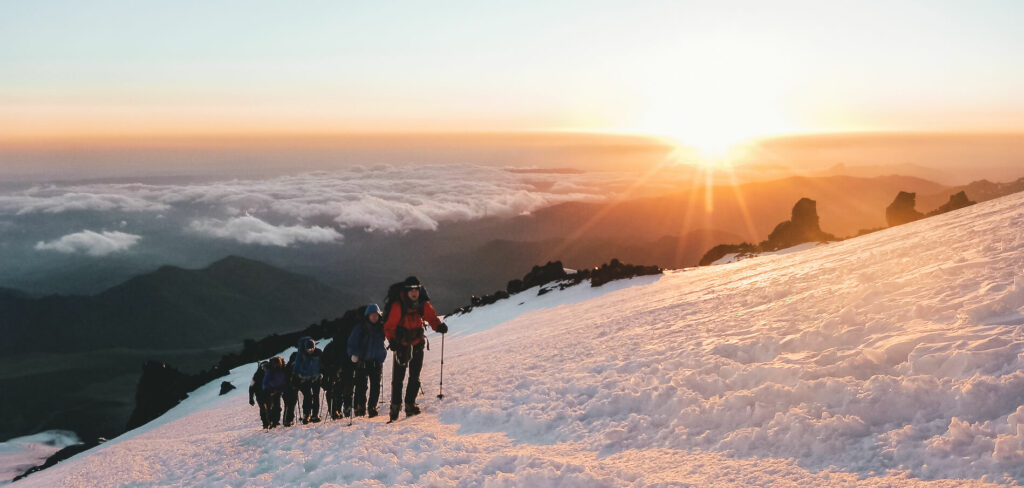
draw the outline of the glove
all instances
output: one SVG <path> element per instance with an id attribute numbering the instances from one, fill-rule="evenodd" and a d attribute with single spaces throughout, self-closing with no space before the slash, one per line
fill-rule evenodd
<path id="1" fill-rule="evenodd" d="M 398 351 L 399 347 L 399 345 L 397 341 L 391 340 L 393 341 L 389 341 L 388 348 L 390 350 L 394 351 Z"/>
<path id="2" fill-rule="evenodd" d="M 446 323 L 442 322 L 437 328 L 437 332 L 444 334 L 448 332 L 449 328 Z"/>
<path id="3" fill-rule="evenodd" d="M 255 402 L 253 398 L 251 396 L 249 399 L 249 404 L 252 406 L 256 405 L 255 404 Z"/>
<path id="4" fill-rule="evenodd" d="M 358 363 L 359 361 L 359 357 L 356 355 L 352 355 L 351 358 L 350 358 L 353 363 Z"/>

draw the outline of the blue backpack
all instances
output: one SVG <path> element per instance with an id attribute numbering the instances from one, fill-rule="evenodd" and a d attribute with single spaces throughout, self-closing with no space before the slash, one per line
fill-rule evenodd
<path id="1" fill-rule="evenodd" d="M 315 341 L 308 337 L 304 337 L 298 341 L 300 350 L 292 354 L 292 372 L 301 379 L 308 380 L 315 378 L 320 374 L 320 359 L 321 351 L 315 347 Z M 312 350 L 311 354 L 306 354 L 304 350 Z"/>

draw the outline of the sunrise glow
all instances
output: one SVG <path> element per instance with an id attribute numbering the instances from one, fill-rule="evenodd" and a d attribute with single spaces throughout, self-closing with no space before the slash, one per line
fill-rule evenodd
<path id="1" fill-rule="evenodd" d="M 1019 2 L 995 2 L 981 6 L 869 2 L 841 5 L 793 1 L 782 4 L 751 3 L 739 11 L 715 2 L 637 3 L 628 10 L 578 1 L 541 6 L 514 5 L 487 13 L 468 3 L 445 6 L 353 7 L 342 3 L 300 7 L 260 1 L 239 9 L 202 3 L 116 10 L 121 21 L 98 30 L 90 19 L 113 18 L 114 12 L 81 5 L 50 9 L 10 4 L 0 22 L 0 130 L 5 139 L 258 133 L 263 134 L 340 133 L 374 131 L 614 131 L 664 136 L 699 150 L 705 160 L 723 159 L 731 145 L 749 138 L 782 133 L 875 130 L 974 131 L 1021 130 L 1024 96 L 1017 88 L 1024 83 L 1018 60 L 1023 58 Z"/>

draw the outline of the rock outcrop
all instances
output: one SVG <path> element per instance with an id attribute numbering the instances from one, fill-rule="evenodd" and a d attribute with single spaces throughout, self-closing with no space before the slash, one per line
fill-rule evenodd
<path id="1" fill-rule="evenodd" d="M 806 198 L 801 198 L 793 207 L 790 220 L 779 223 L 770 234 L 768 239 L 756 245 L 744 242 L 740 244 L 721 244 L 712 248 L 700 259 L 699 266 L 709 265 L 727 255 L 734 253 L 754 254 L 782 249 L 808 242 L 820 242 L 838 240 L 835 236 L 821 230 L 816 209 L 816 201 Z"/>
<path id="2" fill-rule="evenodd" d="M 816 202 L 808 198 L 801 198 L 795 205 L 792 211 L 791 220 L 779 223 L 770 234 L 767 240 L 760 245 L 763 251 L 771 251 L 790 247 L 807 242 L 817 242 L 835 240 L 835 236 L 822 231 L 819 224 L 819 218 L 816 211 Z"/>
<path id="3" fill-rule="evenodd" d="M 752 254 L 761 253 L 761 247 L 757 245 L 745 242 L 740 244 L 721 244 L 717 245 L 705 253 L 699 262 L 699 266 L 704 266 L 709 265 L 730 254 Z"/>
<path id="4" fill-rule="evenodd" d="M 598 287 L 611 281 L 639 276 L 661 274 L 664 270 L 657 266 L 645 266 L 625 264 L 613 258 L 610 262 L 594 268 L 581 270 L 570 273 L 566 271 L 561 261 L 550 261 L 542 266 L 535 266 L 521 279 L 510 280 L 505 290 L 500 290 L 488 295 L 471 297 L 470 304 L 456 309 L 453 314 L 467 313 L 476 307 L 492 304 L 499 300 L 506 299 L 515 294 L 537 286 L 541 287 L 538 291 L 538 295 L 542 295 L 555 288 L 564 289 L 578 284 L 585 280 L 590 278 L 592 287 Z M 543 287 L 552 283 L 557 283 L 549 287 Z"/>
<path id="5" fill-rule="evenodd" d="M 924 217 L 925 215 L 915 209 L 916 201 L 916 193 L 900 191 L 892 203 L 886 209 L 886 222 L 890 227 L 915 221 Z"/>
<path id="6" fill-rule="evenodd" d="M 927 216 L 933 216 L 952 211 L 972 205 L 977 203 L 968 199 L 965 191 L 961 191 L 950 196 L 949 201 L 927 214 Z"/>

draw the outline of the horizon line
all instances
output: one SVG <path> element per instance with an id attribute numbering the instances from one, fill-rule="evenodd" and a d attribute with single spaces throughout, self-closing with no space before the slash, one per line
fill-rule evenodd
<path id="1" fill-rule="evenodd" d="M 201 143 L 313 141 L 326 142 L 350 139 L 407 138 L 413 139 L 434 137 L 448 139 L 528 137 L 542 138 L 549 137 L 608 138 L 625 141 L 629 140 L 642 141 L 655 145 L 683 145 L 662 134 L 637 131 L 553 128 L 541 129 L 526 128 L 522 129 L 501 129 L 385 130 L 381 129 L 326 131 L 250 131 L 228 132 L 178 132 L 144 133 L 120 135 L 107 133 L 93 134 L 11 136 L 0 135 L 0 150 L 15 147 L 32 147 L 56 145 L 115 145 L 119 143 L 133 145 L 142 145 L 166 143 Z M 918 130 L 914 129 L 898 130 L 865 129 L 861 130 L 819 130 L 797 131 L 753 136 L 735 143 L 739 145 L 775 141 L 796 141 L 800 139 L 914 137 L 1024 137 L 1024 129 L 1014 130 Z"/>

